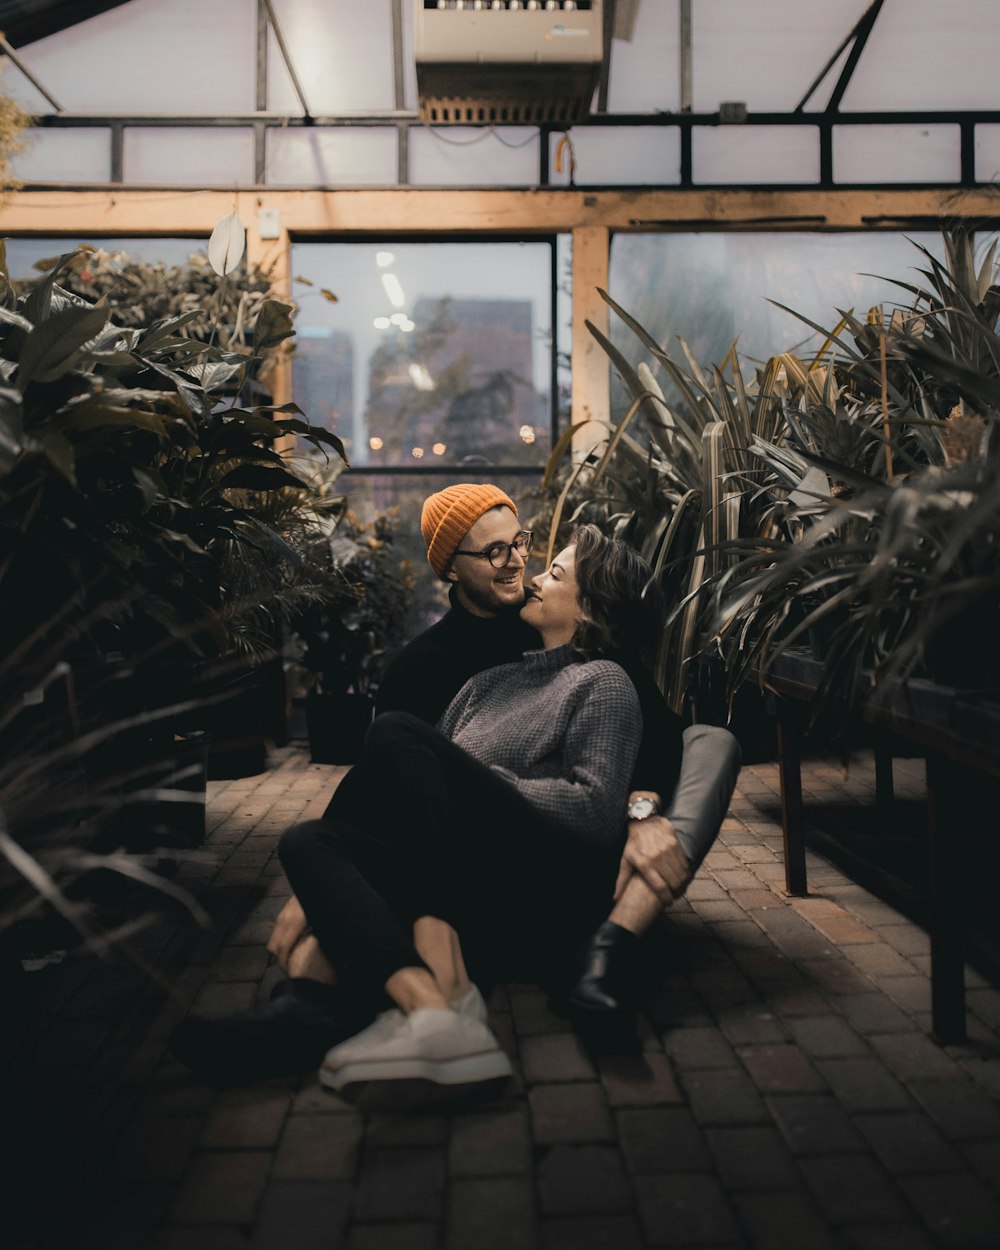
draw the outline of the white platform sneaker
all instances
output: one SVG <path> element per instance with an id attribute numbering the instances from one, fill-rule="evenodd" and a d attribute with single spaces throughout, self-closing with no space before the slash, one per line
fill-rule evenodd
<path id="1" fill-rule="evenodd" d="M 475 984 L 471 984 L 469 990 L 461 997 L 451 1001 L 450 1005 L 452 1009 L 460 1014 L 476 1020 L 485 1025 L 488 1024 L 488 1008 L 479 989 Z"/>
<path id="2" fill-rule="evenodd" d="M 399 1110 L 457 1098 L 472 1093 L 489 1095 L 500 1090 L 512 1073 L 510 1062 L 484 1021 L 459 1010 L 421 1008 L 408 1015 L 396 1010 L 384 1013 L 369 1028 L 329 1051 L 319 1071 L 320 1082 L 365 1110 Z M 474 1000 L 462 1005 L 470 1012 L 477 1007 Z"/>
<path id="3" fill-rule="evenodd" d="M 371 1025 L 328 1051 L 322 1066 L 328 1071 L 333 1071 L 368 1055 L 374 1046 L 380 1046 L 384 1040 L 394 1035 L 405 1024 L 406 1016 L 400 1008 L 391 1008 L 379 1014 Z M 488 1025 L 488 1008 L 477 986 L 473 984 L 465 994 L 450 1002 L 452 1011 L 483 1024 Z"/>

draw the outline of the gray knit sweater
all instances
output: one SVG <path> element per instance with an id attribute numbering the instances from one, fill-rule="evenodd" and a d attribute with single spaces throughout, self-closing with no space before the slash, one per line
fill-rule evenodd
<path id="1" fill-rule="evenodd" d="M 618 664 L 603 659 L 580 663 L 570 644 L 552 649 L 526 652 L 521 661 L 486 670 L 467 681 L 442 716 L 437 727 L 463 749 L 504 777 L 544 818 L 593 844 L 611 845 L 624 833 L 627 790 L 641 734 L 641 714 L 634 686 Z"/>

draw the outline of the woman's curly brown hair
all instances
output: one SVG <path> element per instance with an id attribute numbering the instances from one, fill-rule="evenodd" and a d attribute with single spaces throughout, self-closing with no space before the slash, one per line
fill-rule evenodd
<path id="1" fill-rule="evenodd" d="M 657 639 L 662 620 L 662 599 L 647 562 L 632 548 L 620 540 L 606 537 L 593 523 L 577 527 L 569 541 L 575 548 L 575 572 L 578 589 L 577 593 L 582 615 L 572 639 L 574 648 L 587 658 L 620 655 L 641 658 L 649 652 Z"/>

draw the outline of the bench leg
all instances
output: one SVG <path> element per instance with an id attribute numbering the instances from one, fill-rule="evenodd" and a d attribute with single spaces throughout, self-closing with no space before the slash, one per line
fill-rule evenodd
<path id="1" fill-rule="evenodd" d="M 874 750 L 876 802 L 880 814 L 884 819 L 891 814 L 894 796 L 893 759 L 891 751 L 878 746 Z"/>
<path id="2" fill-rule="evenodd" d="M 800 745 L 802 729 L 801 714 L 785 701 L 778 699 L 777 735 L 786 885 L 786 890 L 790 895 L 803 896 L 808 894 L 804 843 Z"/>
<path id="3" fill-rule="evenodd" d="M 933 1035 L 940 1044 L 962 1043 L 966 1036 L 964 969 L 964 929 L 962 909 L 959 850 L 963 805 L 962 768 L 933 753 L 928 753 L 926 766 L 928 798 L 931 911 L 931 960 Z"/>

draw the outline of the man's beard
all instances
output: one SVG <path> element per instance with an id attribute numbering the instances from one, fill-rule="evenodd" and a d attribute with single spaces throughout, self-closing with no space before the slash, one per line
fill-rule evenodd
<path id="1" fill-rule="evenodd" d="M 515 602 L 508 602 L 500 601 L 485 589 L 463 585 L 462 590 L 464 595 L 468 602 L 481 610 L 491 614 L 502 615 L 519 612 L 525 601 L 523 590 L 519 599 Z"/>

